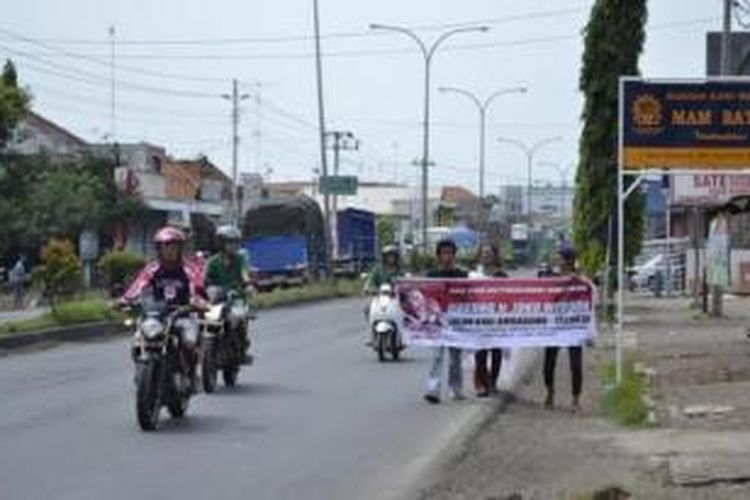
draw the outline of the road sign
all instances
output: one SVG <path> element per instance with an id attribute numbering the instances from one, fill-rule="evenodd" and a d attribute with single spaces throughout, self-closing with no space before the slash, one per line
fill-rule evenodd
<path id="1" fill-rule="evenodd" d="M 657 169 L 670 170 L 740 170 L 750 168 L 750 80 L 708 80 L 662 81 L 626 80 L 624 84 L 622 133 L 623 147 L 623 166 L 625 170 Z"/>
<path id="2" fill-rule="evenodd" d="M 355 176 L 329 176 L 320 178 L 320 192 L 324 194 L 341 195 L 348 195 L 352 196 L 357 194 L 358 186 L 358 178 Z"/>

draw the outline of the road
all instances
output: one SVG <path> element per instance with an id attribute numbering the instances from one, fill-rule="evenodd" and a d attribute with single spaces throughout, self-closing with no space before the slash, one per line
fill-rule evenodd
<path id="1" fill-rule="evenodd" d="M 489 404 L 475 400 L 430 407 L 421 400 L 429 353 L 411 350 L 400 364 L 380 364 L 363 344 L 361 300 L 350 300 L 265 312 L 257 322 L 256 364 L 243 372 L 237 390 L 221 389 L 218 394 L 196 398 L 183 422 L 167 421 L 157 433 L 143 434 L 134 422 L 132 368 L 126 340 L 63 346 L 45 351 L 0 358 L 0 497 L 5 500 L 50 498 L 58 500 L 209 499 L 380 499 L 403 493 L 429 461 Z"/>

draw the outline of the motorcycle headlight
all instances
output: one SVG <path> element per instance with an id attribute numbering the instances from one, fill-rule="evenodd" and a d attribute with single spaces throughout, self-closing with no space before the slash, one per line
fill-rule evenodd
<path id="1" fill-rule="evenodd" d="M 183 340 L 187 346 L 191 347 L 197 344 L 200 334 L 200 324 L 192 319 L 185 318 L 178 320 L 176 325 L 181 331 Z"/>
<path id="2" fill-rule="evenodd" d="M 242 304 L 236 304 L 231 307 L 229 312 L 230 318 L 234 320 L 238 320 L 242 319 L 246 316 L 247 312 L 246 306 Z"/>
<path id="3" fill-rule="evenodd" d="M 147 318 L 142 322 L 140 326 L 140 330 L 145 338 L 149 339 L 153 339 L 161 335 L 164 329 L 164 325 L 158 320 L 154 318 Z"/>

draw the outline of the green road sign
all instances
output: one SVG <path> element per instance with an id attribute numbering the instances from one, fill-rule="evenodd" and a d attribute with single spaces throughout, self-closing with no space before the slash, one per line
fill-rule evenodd
<path id="1" fill-rule="evenodd" d="M 320 178 L 320 192 L 324 194 L 341 195 L 356 195 L 358 187 L 358 178 L 355 176 L 329 176 Z"/>

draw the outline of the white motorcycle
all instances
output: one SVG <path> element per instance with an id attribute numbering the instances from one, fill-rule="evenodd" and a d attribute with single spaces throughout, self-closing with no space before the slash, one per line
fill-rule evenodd
<path id="1" fill-rule="evenodd" d="M 401 351 L 405 349 L 401 333 L 402 313 L 399 303 L 392 285 L 384 284 L 380 288 L 377 296 L 372 299 L 368 315 L 370 330 L 372 334 L 372 345 L 377 353 L 379 362 L 385 362 L 388 353 L 394 362 L 399 359 Z"/>

